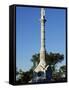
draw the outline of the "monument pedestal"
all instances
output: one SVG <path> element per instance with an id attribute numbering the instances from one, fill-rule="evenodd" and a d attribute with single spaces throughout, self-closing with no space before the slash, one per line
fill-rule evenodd
<path id="1" fill-rule="evenodd" d="M 34 69 L 33 76 L 33 82 L 42 82 L 46 81 L 47 77 L 46 75 L 47 71 L 47 70 L 49 67 L 49 65 L 48 65 L 44 68 L 39 62 L 39 64 L 35 70 Z"/>

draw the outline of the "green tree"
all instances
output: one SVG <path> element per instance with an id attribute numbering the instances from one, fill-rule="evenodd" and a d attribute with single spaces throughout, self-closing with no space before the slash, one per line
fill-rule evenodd
<path id="1" fill-rule="evenodd" d="M 36 54 L 34 55 L 33 55 L 31 60 L 33 64 L 32 69 L 34 69 L 38 64 L 40 60 L 40 59 L 39 55 L 41 54 Z"/>
<path id="2" fill-rule="evenodd" d="M 17 83 L 22 83 L 26 84 L 27 83 L 32 79 L 33 73 L 32 69 L 30 69 L 30 70 L 25 72 L 20 69 L 21 70 L 17 71 L 19 73 L 15 76 L 18 76 L 17 81 Z"/>
<path id="3" fill-rule="evenodd" d="M 66 65 L 64 65 L 60 67 L 59 71 L 62 72 L 66 72 Z"/>
<path id="4" fill-rule="evenodd" d="M 66 77 L 66 65 L 64 65 L 60 67 L 59 72 L 61 77 L 64 78 Z"/>

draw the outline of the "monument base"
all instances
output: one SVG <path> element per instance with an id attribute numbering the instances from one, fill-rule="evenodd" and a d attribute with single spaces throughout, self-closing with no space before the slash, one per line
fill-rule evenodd
<path id="1" fill-rule="evenodd" d="M 45 73 L 41 71 L 40 72 L 36 73 L 38 72 L 33 72 L 33 77 L 32 82 L 37 82 L 35 83 L 40 82 L 44 82 L 42 81 L 46 80 L 46 71 Z"/>
<path id="2" fill-rule="evenodd" d="M 52 71 L 50 66 L 48 65 L 46 70 L 37 72 L 34 71 L 33 74 L 33 79 L 32 77 L 31 83 L 43 83 L 49 81 L 51 81 L 52 77 Z"/>

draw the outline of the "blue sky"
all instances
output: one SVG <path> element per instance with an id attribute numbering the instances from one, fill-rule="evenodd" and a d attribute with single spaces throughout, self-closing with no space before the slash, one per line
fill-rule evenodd
<path id="1" fill-rule="evenodd" d="M 25 71 L 30 69 L 32 65 L 31 59 L 33 54 L 38 53 L 39 53 L 40 49 L 40 32 L 41 34 L 40 27 L 40 8 L 26 7 L 16 7 L 16 65 L 19 70 L 20 68 Z M 46 35 L 45 34 L 46 42 L 45 40 L 46 48 L 47 52 L 57 52 L 65 55 L 65 48 L 66 50 L 65 46 L 66 48 L 65 44 L 66 40 L 65 42 L 65 32 L 66 28 L 65 23 L 66 23 L 65 18 L 66 17 L 65 14 L 65 9 L 58 9 L 50 8 L 46 8 L 45 11 L 45 13 L 47 21 L 45 25 L 45 29 Z M 66 63 L 65 57 L 64 60 L 61 64 L 59 62 L 58 67 L 61 65 Z"/>

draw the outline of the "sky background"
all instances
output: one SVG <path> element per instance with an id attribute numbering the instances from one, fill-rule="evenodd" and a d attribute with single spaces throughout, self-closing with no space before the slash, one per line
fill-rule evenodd
<path id="1" fill-rule="evenodd" d="M 40 51 L 40 32 L 41 34 L 40 25 L 41 25 L 40 22 L 40 8 L 26 7 L 16 7 L 16 65 L 17 69 L 23 69 L 21 70 L 26 71 L 30 69 L 32 65 L 31 59 L 33 54 L 34 55 L 35 53 L 39 53 Z M 45 11 L 45 15 L 47 22 L 45 24 L 45 33 L 46 31 L 45 35 L 46 41 L 45 40 L 46 48 L 47 52 L 51 52 L 55 53 L 54 52 L 62 54 L 64 54 L 64 60 L 63 62 L 58 64 L 57 67 L 57 68 L 62 65 L 66 64 L 65 51 L 66 48 L 65 43 L 66 43 L 65 39 L 66 25 L 65 27 L 66 23 L 66 16 L 65 16 L 66 14 L 65 9 L 60 9 L 50 8 L 46 8 Z"/>

